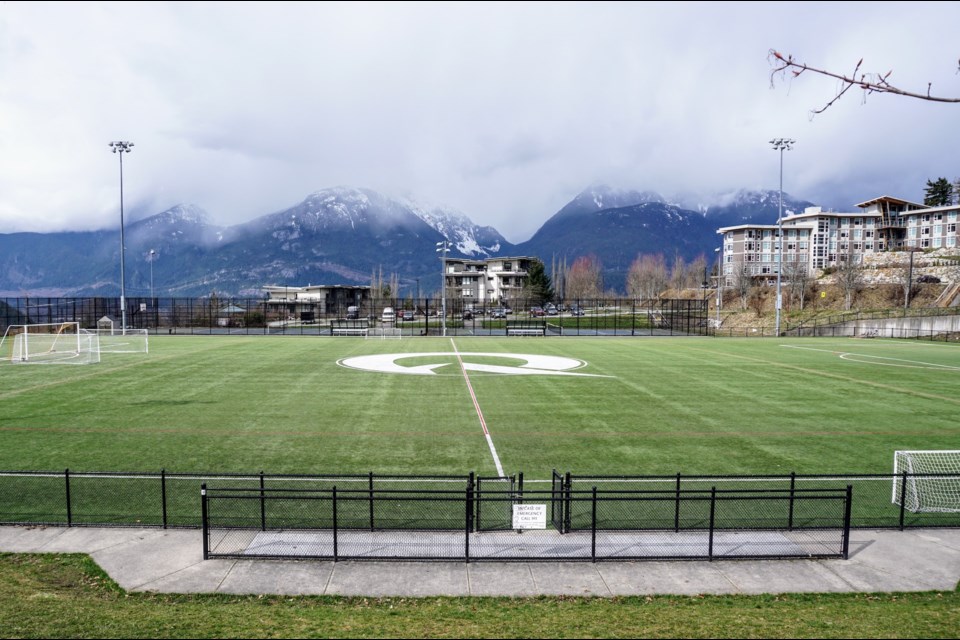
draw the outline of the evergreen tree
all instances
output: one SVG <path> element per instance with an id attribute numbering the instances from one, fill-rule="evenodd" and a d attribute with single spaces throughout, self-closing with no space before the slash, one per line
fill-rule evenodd
<path id="1" fill-rule="evenodd" d="M 555 297 L 550 278 L 547 274 L 544 263 L 539 260 L 535 260 L 531 265 L 528 271 L 528 275 L 526 285 L 528 295 L 533 300 L 542 303 L 552 300 Z"/>
<path id="2" fill-rule="evenodd" d="M 925 192 L 924 204 L 930 206 L 945 206 L 953 203 L 953 186 L 945 177 L 941 177 L 935 181 L 928 180 L 926 185 Z"/>

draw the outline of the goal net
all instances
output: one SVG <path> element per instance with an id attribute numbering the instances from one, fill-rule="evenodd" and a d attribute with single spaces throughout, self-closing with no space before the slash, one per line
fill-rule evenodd
<path id="1" fill-rule="evenodd" d="M 949 513 L 960 512 L 960 450 L 929 450 L 925 451 L 896 451 L 894 459 L 894 472 L 892 496 L 892 502 L 914 513 L 927 512 Z"/>
<path id="2" fill-rule="evenodd" d="M 93 334 L 98 335 L 101 353 L 149 353 L 148 334 L 147 329 L 128 329 L 124 331 L 117 329 L 80 329 L 81 334 Z"/>
<path id="3" fill-rule="evenodd" d="M 382 327 L 378 328 L 371 328 L 364 334 L 366 338 L 393 339 L 402 339 L 402 329 L 390 327 Z"/>
<path id="4" fill-rule="evenodd" d="M 76 322 L 60 323 L 21 325 L 10 325 L 0 340 L 0 354 L 11 362 L 19 364 L 88 364 L 100 362 L 99 336 L 83 333 Z"/>

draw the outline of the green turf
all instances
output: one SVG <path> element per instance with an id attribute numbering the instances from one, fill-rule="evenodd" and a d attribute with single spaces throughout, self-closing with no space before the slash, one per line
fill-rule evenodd
<path id="1" fill-rule="evenodd" d="M 86 555 L 0 555 L 0 636 L 22 638 L 80 637 L 87 638 L 238 638 L 341 637 L 470 638 L 475 637 L 570 638 L 955 638 L 960 624 L 960 595 L 956 592 L 734 596 L 645 596 L 614 598 L 559 597 L 515 598 L 393 598 L 188 595 L 124 592 Z"/>
<path id="2" fill-rule="evenodd" d="M 403 362 L 405 366 L 447 363 L 432 376 L 410 376 L 345 369 L 336 362 L 345 357 L 381 353 L 453 351 L 544 354 L 578 358 L 589 364 L 578 371 L 607 377 L 516 376 L 470 371 L 469 378 L 505 471 L 545 479 L 553 468 L 583 474 L 657 474 L 889 472 L 896 449 L 958 449 L 956 416 L 960 403 L 960 346 L 912 341 L 817 339 L 603 338 L 479 338 L 387 340 L 303 337 L 151 337 L 149 354 L 105 354 L 100 364 L 84 366 L 0 365 L 0 469 L 15 470 L 219 471 L 285 473 L 496 473 L 493 460 L 456 356 L 422 357 Z M 465 362 L 513 366 L 517 361 L 465 356 Z"/>

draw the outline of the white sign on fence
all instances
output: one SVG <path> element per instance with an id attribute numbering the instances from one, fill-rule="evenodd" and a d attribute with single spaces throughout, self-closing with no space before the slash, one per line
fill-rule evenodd
<path id="1" fill-rule="evenodd" d="M 546 529 L 547 511 L 547 504 L 517 504 L 513 506 L 513 529 Z"/>

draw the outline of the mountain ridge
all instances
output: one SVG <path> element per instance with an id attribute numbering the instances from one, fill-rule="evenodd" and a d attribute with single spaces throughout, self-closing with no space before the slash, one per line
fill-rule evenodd
<path id="1" fill-rule="evenodd" d="M 750 222 L 775 223 L 778 200 L 773 204 L 771 192 L 738 191 L 728 201 L 696 211 L 671 202 L 656 192 L 618 189 L 595 183 L 580 193 L 541 225 L 528 241 L 512 245 L 495 228 L 477 225 L 465 214 L 453 208 L 419 203 L 410 197 L 392 198 L 369 189 L 341 186 L 314 191 L 294 205 L 227 228 L 211 224 L 209 214 L 196 205 L 183 203 L 126 225 L 126 295 L 205 295 L 213 291 L 229 295 L 261 295 L 260 286 L 285 282 L 304 284 L 368 284 L 375 269 L 399 275 L 402 293 L 411 291 L 417 279 L 434 277 L 438 268 L 435 243 L 448 239 L 453 245 L 449 257 L 471 259 L 528 254 L 549 263 L 557 255 L 573 260 L 581 255 L 596 255 L 604 266 L 607 286 L 620 287 L 630 264 L 639 253 L 669 253 L 691 260 L 719 244 L 715 228 Z M 117 295 L 119 291 L 119 229 L 80 232 L 0 234 L 0 294 L 17 295 L 38 291 L 57 292 L 62 296 Z M 794 208 L 810 204 L 783 196 Z"/>

